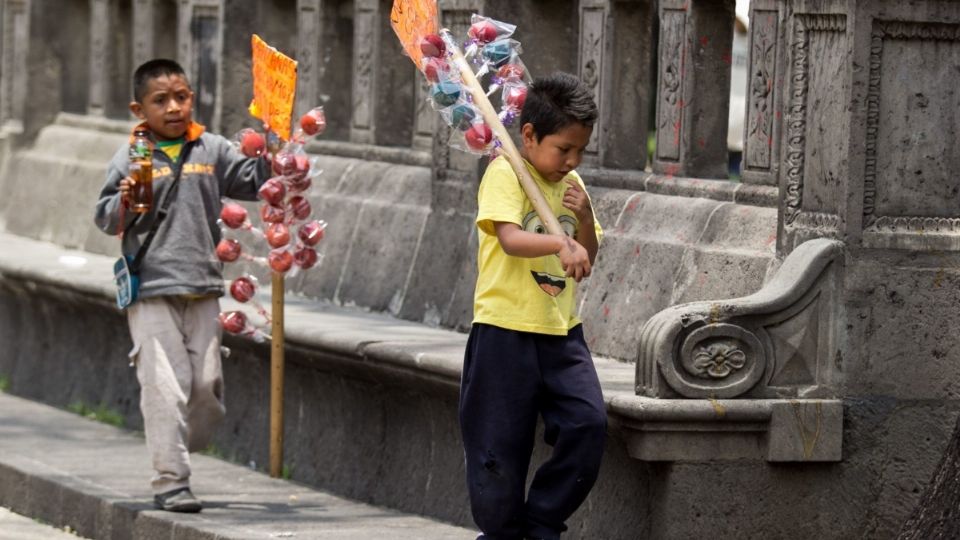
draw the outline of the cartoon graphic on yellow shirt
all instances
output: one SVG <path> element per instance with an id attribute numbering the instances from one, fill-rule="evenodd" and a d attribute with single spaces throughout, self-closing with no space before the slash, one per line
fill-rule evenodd
<path id="1" fill-rule="evenodd" d="M 577 284 L 574 279 L 565 275 L 559 256 L 554 254 L 531 258 L 508 256 L 500 245 L 495 228 L 497 222 L 514 223 L 527 232 L 547 234 L 546 229 L 522 189 L 512 168 L 505 158 L 499 157 L 489 163 L 478 191 L 478 211 L 476 221 L 478 229 L 478 248 L 477 257 L 478 271 L 474 301 L 474 322 L 520 331 L 554 335 L 564 335 L 580 322 L 577 312 L 576 297 Z M 573 170 L 561 182 L 548 182 L 527 162 L 530 172 L 565 233 L 575 239 L 579 222 L 569 209 L 563 207 L 563 197 L 571 179 L 583 187 L 582 178 Z M 594 226 L 598 241 L 602 239 L 603 231 L 594 216 Z"/>
<path id="2" fill-rule="evenodd" d="M 539 288 L 550 296 L 555 297 L 562 293 L 566 285 L 566 277 L 554 275 L 541 270 L 531 270 L 532 275 Z M 531 211 L 523 218 L 522 228 L 524 231 L 539 234 L 548 234 L 540 218 L 535 211 Z M 565 234 L 572 238 L 576 238 L 578 222 L 575 217 L 568 215 L 561 215 L 557 218 Z"/>

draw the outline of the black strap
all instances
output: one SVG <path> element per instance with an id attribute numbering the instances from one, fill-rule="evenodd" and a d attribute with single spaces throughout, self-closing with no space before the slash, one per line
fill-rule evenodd
<path id="1" fill-rule="evenodd" d="M 135 273 L 139 272 L 140 266 L 146 253 L 160 226 L 168 213 L 168 209 L 177 190 L 183 167 L 193 146 L 190 141 L 184 144 L 179 157 L 177 164 L 175 164 L 175 171 L 171 186 L 167 191 L 161 204 L 158 209 L 156 217 L 147 235 L 129 266 L 131 272 Z"/>

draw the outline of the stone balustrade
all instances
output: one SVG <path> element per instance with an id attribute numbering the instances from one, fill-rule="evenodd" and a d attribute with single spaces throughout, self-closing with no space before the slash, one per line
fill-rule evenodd
<path id="1" fill-rule="evenodd" d="M 960 289 L 960 227 L 956 103 L 960 58 L 960 4 L 945 0 L 752 0 L 742 183 L 726 182 L 725 134 L 733 8 L 731 0 L 561 0 L 555 1 L 439 0 L 442 22 L 461 36 L 475 11 L 518 24 L 526 63 L 534 75 L 560 70 L 578 73 L 594 90 L 602 111 L 582 169 L 607 234 L 594 275 L 582 286 L 581 313 L 606 386 L 612 433 L 600 486 L 573 528 L 583 537 L 753 537 L 890 537 L 912 506 L 944 448 L 960 407 L 960 340 L 954 324 Z M 172 55 L 185 65 L 196 88 L 198 119 L 226 135 L 249 125 L 249 37 L 254 32 L 300 61 L 299 110 L 323 102 L 331 128 L 308 148 L 326 170 L 310 202 L 332 224 L 321 266 L 287 285 L 323 310 L 358 308 L 417 323 L 415 331 L 463 330 L 469 325 L 475 249 L 475 188 L 482 162 L 448 147 L 449 132 L 425 104 L 423 85 L 387 25 L 388 1 L 0 0 L 0 194 L 0 232 L 98 254 L 116 253 L 116 244 L 64 208 L 88 208 L 102 177 L 102 162 L 128 125 L 129 71 L 143 58 Z M 453 399 L 459 334 L 447 331 L 442 354 L 431 341 L 401 342 L 396 351 L 365 335 L 347 340 L 345 325 L 325 333 L 307 325 L 291 353 L 297 376 L 299 455 L 311 482 L 331 484 L 351 496 L 422 508 L 444 519 L 465 522 L 460 488 Z M 0 274 L 8 332 L 30 336 L 80 313 L 87 332 L 57 346 L 46 361 L 58 367 L 86 336 L 109 336 L 119 318 L 84 292 L 60 295 L 64 270 L 56 267 L 52 286 L 28 272 Z M 263 452 L 245 420 L 259 411 L 263 354 L 256 344 L 234 339 L 238 356 L 227 386 L 238 389 L 231 426 L 246 458 Z M 428 455 L 440 465 L 408 475 L 390 470 L 413 438 L 416 458 Z M 729 345 L 734 337 L 763 353 L 763 366 L 726 372 L 742 360 Z M 352 467 L 358 458 L 395 476 L 371 488 Z M 84 365 L 97 366 L 125 345 L 114 341 L 88 353 Z M 14 355 L 15 387 L 41 368 Z M 411 475 L 425 485 L 423 497 L 405 495 Z M 441 386 L 428 368 L 435 354 L 443 357 Z M 345 443 L 356 424 L 367 427 L 357 448 Z M 399 373 L 374 366 L 387 357 L 404 365 Z M 130 404 L 116 367 L 110 386 Z M 684 366 L 700 356 L 706 377 L 694 375 Z M 331 452 L 343 457 L 338 469 L 316 459 Z M 656 148 L 648 161 L 647 140 L 653 128 Z"/>

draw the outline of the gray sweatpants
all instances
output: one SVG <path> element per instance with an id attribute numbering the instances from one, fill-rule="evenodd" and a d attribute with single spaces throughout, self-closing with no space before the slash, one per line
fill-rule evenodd
<path id="1" fill-rule="evenodd" d="M 217 317 L 220 310 L 217 298 L 190 299 L 178 297 L 155 297 L 136 301 L 126 312 L 134 347 L 130 354 L 137 367 L 137 375 L 141 388 L 141 405 L 147 445 L 155 472 L 151 482 L 154 493 L 162 493 L 182 487 L 189 487 L 190 465 L 189 453 L 205 448 L 209 443 L 213 431 L 225 415 L 220 352 L 221 330 Z"/>

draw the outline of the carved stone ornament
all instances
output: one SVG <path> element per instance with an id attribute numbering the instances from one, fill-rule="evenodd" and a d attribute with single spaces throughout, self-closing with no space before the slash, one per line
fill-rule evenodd
<path id="1" fill-rule="evenodd" d="M 709 345 L 700 344 L 693 359 L 694 375 L 705 378 L 724 379 L 732 373 L 741 370 L 746 364 L 746 355 L 737 341 L 731 340 L 729 341 L 715 342 Z"/>
<path id="2" fill-rule="evenodd" d="M 778 32 L 777 10 L 756 10 L 754 14 L 754 23 L 752 27 L 751 68 L 748 97 L 749 101 L 745 158 L 747 167 L 759 170 L 770 170 L 773 144 L 774 109 L 774 84 L 777 70 L 776 59 Z"/>
<path id="3" fill-rule="evenodd" d="M 843 243 L 832 239 L 818 238 L 801 244 L 789 255 L 773 278 L 760 291 L 745 297 L 719 301 L 694 302 L 670 307 L 650 317 L 641 330 L 640 346 L 636 370 L 636 390 L 638 394 L 663 398 L 733 398 L 749 393 L 754 397 L 774 397 L 795 394 L 798 387 L 808 391 L 823 384 L 816 374 L 826 369 L 827 359 L 821 351 L 831 351 L 830 337 L 818 332 L 819 324 L 829 324 L 836 273 L 829 271 L 834 262 L 842 259 Z"/>
<path id="4" fill-rule="evenodd" d="M 815 32 L 846 32 L 846 16 L 833 14 L 799 14 L 795 16 L 791 50 L 791 90 L 789 96 L 787 131 L 787 144 L 785 164 L 786 183 L 784 197 L 784 224 L 789 227 L 794 224 L 802 210 L 803 183 L 805 170 L 807 123 L 807 107 L 810 73 L 810 33 Z"/>
<path id="5" fill-rule="evenodd" d="M 683 341 L 678 359 L 669 360 L 663 359 L 670 365 L 661 370 L 669 385 L 682 394 L 691 391 L 707 397 L 727 397 L 745 392 L 755 385 L 766 370 L 765 354 L 759 339 L 752 333 L 742 327 L 730 324 L 719 323 L 705 325 L 689 333 Z M 675 365 L 679 359 L 680 366 Z"/>
<path id="6" fill-rule="evenodd" d="M 660 54 L 661 61 L 660 72 L 658 113 L 657 150 L 657 158 L 677 161 L 680 157 L 680 142 L 682 138 L 682 111 L 683 101 L 682 97 L 684 50 L 686 23 L 686 12 L 679 10 L 664 10 L 661 23 Z"/>

